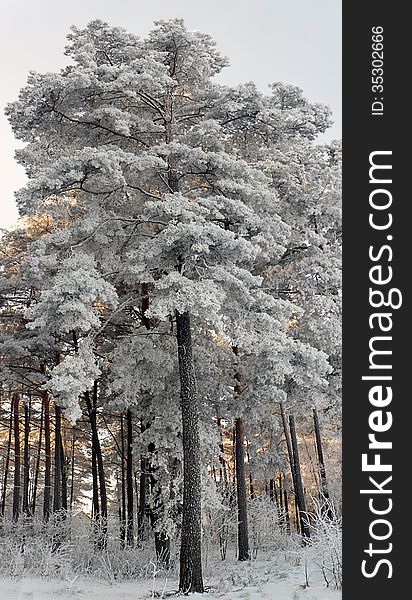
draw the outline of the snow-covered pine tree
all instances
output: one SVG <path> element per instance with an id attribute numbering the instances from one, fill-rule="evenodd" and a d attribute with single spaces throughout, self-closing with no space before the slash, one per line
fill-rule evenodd
<path id="1" fill-rule="evenodd" d="M 246 312 L 260 303 L 259 312 L 281 322 L 285 313 L 285 303 L 261 290 L 263 270 L 284 256 L 291 230 L 279 216 L 279 205 L 269 177 L 255 163 L 254 148 L 272 144 L 274 140 L 300 136 L 312 139 L 330 123 L 327 109 L 307 102 L 294 89 L 275 85 L 271 97 L 260 94 L 252 84 L 233 89 L 213 83 L 212 77 L 227 64 L 208 35 L 188 31 L 181 20 L 159 22 L 145 40 L 96 20 L 82 30 L 73 28 L 66 53 L 74 62 L 59 73 L 33 74 L 17 100 L 7 108 L 15 135 L 28 145 L 17 153 L 29 176 L 29 185 L 18 195 L 21 213 L 58 210 L 52 200 L 62 195 L 71 200 L 66 228 L 46 237 L 38 261 L 40 273 L 50 260 L 56 267 L 37 307 L 30 314 L 34 326 L 47 329 L 59 314 L 64 332 L 74 331 L 83 335 L 75 355 L 70 351 L 53 371 L 52 386 L 75 415 L 78 397 L 90 387 L 99 374 L 93 348 L 102 321 L 96 316 L 97 304 L 114 305 L 119 296 L 119 308 L 106 318 L 109 324 L 126 305 L 140 310 L 142 285 L 147 287 L 151 302 L 146 317 L 154 321 L 159 334 L 172 328 L 177 340 L 182 415 L 184 472 L 180 591 L 202 592 L 201 551 L 201 510 L 200 453 L 198 423 L 199 405 L 192 344 L 193 323 L 200 322 L 220 332 L 233 318 L 231 293 L 236 290 Z M 286 328 L 281 324 L 274 338 L 280 342 Z"/>

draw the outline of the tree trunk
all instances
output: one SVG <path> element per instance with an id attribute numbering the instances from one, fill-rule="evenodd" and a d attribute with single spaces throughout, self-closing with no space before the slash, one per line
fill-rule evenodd
<path id="1" fill-rule="evenodd" d="M 287 490 L 285 488 L 283 493 L 284 499 L 284 507 L 286 523 L 286 530 L 288 534 L 291 534 L 290 519 L 289 507 Z"/>
<path id="2" fill-rule="evenodd" d="M 20 438 L 19 408 L 20 399 L 18 394 L 16 392 L 13 396 L 13 403 L 14 419 L 13 423 L 14 437 L 14 453 L 15 457 L 14 472 L 14 479 L 13 502 L 12 508 L 13 514 L 13 520 L 17 520 L 19 518 L 20 508 L 20 497 L 21 475 L 21 461 Z"/>
<path id="3" fill-rule="evenodd" d="M 62 480 L 61 478 L 62 500 L 62 508 L 66 513 L 68 508 L 67 499 L 67 481 L 68 477 L 67 466 L 67 460 L 63 440 L 63 429 L 61 428 L 60 442 L 61 464 L 61 474 Z"/>
<path id="4" fill-rule="evenodd" d="M 235 454 L 236 476 L 238 507 L 238 560 L 243 561 L 248 560 L 250 557 L 248 538 L 247 505 L 245 467 L 245 445 L 244 424 L 243 419 L 238 418 L 235 422 Z"/>
<path id="5" fill-rule="evenodd" d="M 96 449 L 94 441 L 94 437 L 92 433 L 92 446 L 91 450 L 92 454 L 92 518 L 97 522 L 100 518 L 99 498 L 98 479 L 98 471 L 97 464 Z"/>
<path id="6" fill-rule="evenodd" d="M 202 570 L 201 537 L 201 478 L 200 455 L 199 420 L 197 397 L 197 393 L 192 351 L 190 314 L 188 312 L 180 313 L 176 311 L 177 339 L 181 394 L 182 423 L 183 435 L 183 467 L 184 471 L 183 488 L 183 511 L 180 558 L 180 575 L 179 590 L 183 593 L 195 592 L 204 593 Z"/>
<path id="7" fill-rule="evenodd" d="M 138 515 L 138 537 L 139 541 L 142 541 L 144 537 L 145 524 L 146 512 L 146 504 L 148 481 L 148 468 L 147 459 L 141 455 L 140 462 L 139 494 Z"/>
<path id="8" fill-rule="evenodd" d="M 250 498 L 253 499 L 255 498 L 255 491 L 254 487 L 252 471 L 251 466 L 251 462 L 249 448 L 249 444 L 247 440 L 246 445 L 246 451 L 248 464 L 249 472 L 249 484 Z"/>
<path id="9" fill-rule="evenodd" d="M 97 546 L 101 549 L 105 549 L 107 545 L 107 495 L 103 461 L 101 448 L 97 426 L 97 383 L 95 383 L 93 393 L 93 406 L 91 401 L 89 392 L 85 393 L 86 404 L 88 412 L 92 435 L 92 456 L 94 451 L 96 462 L 99 486 L 100 491 L 99 536 L 97 542 Z"/>
<path id="10" fill-rule="evenodd" d="M 157 561 L 168 567 L 170 560 L 170 539 L 166 532 L 157 530 L 156 526 L 164 511 L 164 506 L 159 487 L 157 485 L 156 474 L 157 468 L 153 465 L 153 461 L 148 460 L 150 477 L 150 490 L 152 498 L 151 502 L 151 506 L 149 510 L 149 515 L 151 526 L 154 531 L 155 541 L 155 546 Z M 151 442 L 148 448 L 149 455 L 154 455 L 156 451 L 155 443 Z"/>
<path id="11" fill-rule="evenodd" d="M 138 525 L 138 536 L 139 542 L 143 540 L 145 531 L 147 495 L 149 482 L 149 461 L 145 456 L 141 455 L 140 460 L 139 494 L 137 495 L 138 501 L 137 517 Z M 149 285 L 146 283 L 142 283 L 140 287 L 141 301 L 141 323 L 148 331 L 152 328 L 152 323 L 146 314 L 150 304 L 149 291 Z M 150 426 L 150 423 L 144 423 L 141 418 L 141 434 Z"/>
<path id="12" fill-rule="evenodd" d="M 24 439 L 23 462 L 23 504 L 22 509 L 24 514 L 29 514 L 29 487 L 30 479 L 29 466 L 30 468 L 29 459 L 29 446 L 30 424 L 30 405 L 26 401 L 24 404 Z"/>
<path id="13" fill-rule="evenodd" d="M 300 514 L 298 504 L 298 500 L 296 494 L 294 498 L 295 514 L 295 522 L 296 530 L 298 534 L 301 534 L 301 529 Z"/>
<path id="14" fill-rule="evenodd" d="M 283 512 L 283 488 L 282 477 L 282 473 L 280 473 L 279 476 L 279 495 L 280 507 Z M 285 478 L 285 477 L 283 474 L 283 483 Z M 274 483 L 276 490 L 276 480 Z"/>
<path id="15" fill-rule="evenodd" d="M 325 514 L 330 518 L 332 518 L 332 513 L 329 494 L 325 465 L 323 451 L 319 422 L 318 414 L 316 408 L 313 408 L 313 414 L 314 424 L 316 444 L 319 466 L 320 475 L 321 483 L 321 490 L 323 497 L 327 503 Z"/>
<path id="16" fill-rule="evenodd" d="M 219 429 L 219 449 L 220 451 L 219 455 L 220 469 L 220 479 L 223 483 L 224 491 L 224 495 L 228 497 L 228 482 L 227 467 L 225 459 L 224 443 L 224 439 L 222 431 L 221 417 L 217 417 L 217 425 Z"/>
<path id="17" fill-rule="evenodd" d="M 33 517 L 35 514 L 37 496 L 38 482 L 40 470 L 40 464 L 42 444 L 43 433 L 44 419 L 44 400 L 42 397 L 41 411 L 39 432 L 37 453 L 34 478 L 33 489 L 31 504 L 31 510 Z"/>
<path id="18" fill-rule="evenodd" d="M 120 416 L 120 424 L 121 446 L 120 444 L 121 452 L 121 499 L 119 511 L 120 517 L 120 537 L 122 545 L 124 546 L 126 537 L 126 464 L 124 436 L 124 417 L 123 412 Z"/>
<path id="19" fill-rule="evenodd" d="M 51 445 L 50 422 L 50 399 L 46 390 L 43 394 L 44 412 L 44 417 L 45 453 L 45 468 L 44 489 L 43 512 L 43 519 L 48 522 L 51 510 Z"/>
<path id="20" fill-rule="evenodd" d="M 133 485 L 133 461 L 132 448 L 133 440 L 132 417 L 131 409 L 128 409 L 126 414 L 127 430 L 127 451 L 126 474 L 127 505 L 126 541 L 129 546 L 133 546 L 134 542 L 134 502 L 133 498 L 134 494 Z"/>
<path id="21" fill-rule="evenodd" d="M 61 445 L 61 407 L 56 404 L 55 407 L 55 429 L 54 452 L 54 485 L 53 508 L 54 512 L 61 510 L 62 506 L 61 481 L 62 481 L 62 465 L 61 458 L 62 460 Z"/>
<path id="22" fill-rule="evenodd" d="M 11 446 L 13 429 L 13 399 L 10 404 L 10 412 L 9 425 L 7 447 L 7 451 L 5 465 L 3 484 L 2 501 L 1 503 L 0 516 L 4 518 L 5 511 L 7 491 L 7 487 L 9 471 L 10 463 Z"/>
<path id="23" fill-rule="evenodd" d="M 143 541 L 145 530 L 147 497 L 149 477 L 149 467 L 148 460 L 145 455 L 140 455 L 140 469 L 139 486 L 137 518 L 138 520 L 138 537 L 139 541 Z M 140 430 L 142 434 L 150 425 L 151 423 L 145 424 L 141 418 Z"/>
<path id="24" fill-rule="evenodd" d="M 290 432 L 293 454 L 293 458 L 296 486 L 296 496 L 299 513 L 301 532 L 304 538 L 310 538 L 310 532 L 307 520 L 307 512 L 303 486 L 302 482 L 297 440 L 295 422 L 293 415 L 289 415 L 289 420 Z"/>
<path id="25" fill-rule="evenodd" d="M 280 403 L 281 416 L 286 443 L 288 456 L 292 479 L 293 487 L 296 496 L 296 479 L 294 466 L 293 453 L 292 448 L 289 431 L 288 427 L 284 408 L 283 403 Z"/>
<path id="26" fill-rule="evenodd" d="M 74 486 L 75 464 L 75 439 L 76 441 L 75 432 L 75 428 L 73 427 L 72 435 L 71 454 L 71 463 L 70 465 L 71 469 L 71 473 L 70 496 L 70 511 L 74 510 L 73 509 L 74 491 Z"/>
<path id="27" fill-rule="evenodd" d="M 245 446 L 244 423 L 242 418 L 235 419 L 235 457 L 236 479 L 238 514 L 238 560 L 243 561 L 250 558 L 248 535 L 247 505 L 246 482 L 245 455 Z M 234 389 L 234 393 L 235 397 L 239 396 L 241 392 L 240 380 L 241 381 L 240 373 L 236 372 L 234 377 L 236 382 Z M 236 356 L 239 351 L 237 346 L 233 346 L 232 350 Z M 253 484 L 251 480 L 251 495 L 253 492 Z"/>
<path id="28" fill-rule="evenodd" d="M 269 485 L 269 489 L 270 497 L 271 501 L 275 503 L 279 526 L 283 529 L 284 525 L 283 502 L 283 498 L 281 501 L 282 495 L 282 489 L 280 486 L 279 495 L 276 488 L 276 482 L 274 479 L 270 479 Z"/>

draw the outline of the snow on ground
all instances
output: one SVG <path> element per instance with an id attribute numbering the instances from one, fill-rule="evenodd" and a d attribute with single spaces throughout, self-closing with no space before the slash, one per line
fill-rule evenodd
<path id="1" fill-rule="evenodd" d="M 341 592 L 326 587 L 321 574 L 309 567 L 308 572 L 309 586 L 304 585 L 306 577 L 303 557 L 295 557 L 294 564 L 290 565 L 290 558 L 279 556 L 274 560 L 262 560 L 249 563 L 238 563 L 234 561 L 219 562 L 214 561 L 206 568 L 205 585 L 208 593 L 203 596 L 199 594 L 193 594 L 191 598 L 204 598 L 204 600 L 341 600 Z M 0 578 L 0 600 L 145 600 L 151 598 L 170 598 L 178 588 L 176 579 L 167 580 L 164 576 L 151 580 L 122 582 L 113 584 L 90 578 L 74 578 L 70 580 L 24 578 L 17 580 Z"/>

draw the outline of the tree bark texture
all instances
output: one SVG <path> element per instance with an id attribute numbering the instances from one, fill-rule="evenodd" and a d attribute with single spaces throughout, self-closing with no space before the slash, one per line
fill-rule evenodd
<path id="1" fill-rule="evenodd" d="M 20 397 L 16 392 L 13 396 L 13 420 L 14 442 L 14 459 L 15 457 L 14 471 L 13 506 L 12 504 L 13 519 L 16 520 L 19 518 L 20 510 L 20 503 L 21 469 L 21 460 L 20 437 L 20 424 L 19 419 L 20 415 L 19 413 Z"/>
<path id="2" fill-rule="evenodd" d="M 195 592 L 203 593 L 202 561 L 201 544 L 201 478 L 200 455 L 199 420 L 197 400 L 197 393 L 192 351 L 191 328 L 190 314 L 187 312 L 181 313 L 176 312 L 178 355 L 181 392 L 181 400 L 183 439 L 183 466 L 184 470 L 183 493 L 183 508 L 180 558 L 180 574 L 179 591 L 185 593 Z"/>
<path id="3" fill-rule="evenodd" d="M 293 461 L 295 474 L 296 488 L 296 498 L 299 511 L 300 527 L 303 537 L 308 538 L 310 537 L 310 532 L 307 520 L 307 510 L 301 474 L 300 460 L 299 456 L 296 432 L 295 420 L 293 415 L 289 415 L 290 434 L 293 453 Z"/>
<path id="4" fill-rule="evenodd" d="M 132 451 L 133 437 L 133 431 L 132 427 L 133 423 L 131 410 L 129 408 L 126 413 L 127 429 L 127 451 L 126 474 L 127 504 L 126 542 L 129 546 L 133 546 L 134 542 L 134 501 L 133 478 L 133 455 Z"/>
<path id="5" fill-rule="evenodd" d="M 13 399 L 10 404 L 10 412 L 9 425 L 7 445 L 7 449 L 4 474 L 3 483 L 2 499 L 1 504 L 0 515 L 3 517 L 5 513 L 6 502 L 7 492 L 7 486 L 9 473 L 10 463 L 10 458 L 12 442 L 13 426 Z"/>
<path id="6" fill-rule="evenodd" d="M 235 455 L 236 477 L 238 505 L 238 560 L 243 561 L 250 559 L 248 536 L 247 503 L 245 465 L 245 436 L 243 419 L 239 418 L 235 422 Z"/>

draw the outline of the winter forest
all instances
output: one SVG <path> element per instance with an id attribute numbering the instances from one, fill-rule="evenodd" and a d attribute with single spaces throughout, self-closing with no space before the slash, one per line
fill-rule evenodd
<path id="1" fill-rule="evenodd" d="M 341 142 L 319 143 L 318 138 L 333 122 L 329 107 L 306 100 L 301 89 L 287 83 L 271 83 L 263 94 L 252 81 L 233 87 L 219 83 L 215 76 L 231 66 L 208 34 L 188 30 L 181 19 L 156 22 L 145 39 L 96 19 L 83 29 L 72 26 L 65 51 L 71 63 L 59 72 L 29 73 L 26 85 L 6 110 L 15 138 L 22 143 L 15 157 L 27 172 L 28 184 L 17 193 L 20 221 L 0 237 L 0 588 L 0 598 L 29 598 L 13 595 L 23 580 L 44 582 L 35 599 L 68 598 L 164 598 L 178 594 L 205 593 L 205 598 L 326 600 L 339 598 L 341 585 Z M 86 595 L 90 580 L 95 595 Z"/>

